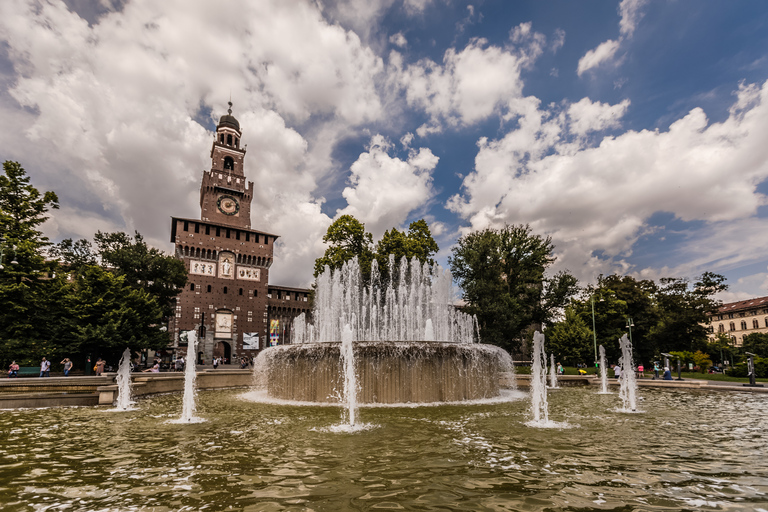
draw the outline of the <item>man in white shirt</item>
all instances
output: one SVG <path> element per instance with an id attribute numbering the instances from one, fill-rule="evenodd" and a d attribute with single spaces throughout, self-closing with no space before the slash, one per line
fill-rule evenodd
<path id="1" fill-rule="evenodd" d="M 620 365 L 616 364 L 614 368 L 614 375 L 616 379 L 620 378 L 621 372 L 622 371 Z"/>

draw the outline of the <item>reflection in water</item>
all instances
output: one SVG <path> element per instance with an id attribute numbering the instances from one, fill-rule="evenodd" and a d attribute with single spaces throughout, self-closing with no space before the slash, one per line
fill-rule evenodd
<path id="1" fill-rule="evenodd" d="M 338 423 L 338 409 L 331 407 L 302 407 L 257 403 L 239 398 L 236 390 L 200 392 L 197 415 L 206 418 L 206 423 L 179 425 L 165 423 L 179 414 L 181 395 L 163 395 L 138 401 L 138 411 L 109 416 L 88 408 L 0 411 L 0 510 L 339 510 L 381 508 L 441 510 L 742 510 L 768 510 L 768 461 L 766 457 L 768 412 L 762 395 L 644 390 L 644 414 L 618 414 L 616 396 L 598 395 L 583 389 L 566 388 L 550 398 L 550 418 L 574 425 L 572 429 L 533 429 L 523 426 L 529 415 L 527 400 L 487 405 L 360 409 L 361 421 L 377 427 L 353 433 L 335 433 L 326 428 Z"/>

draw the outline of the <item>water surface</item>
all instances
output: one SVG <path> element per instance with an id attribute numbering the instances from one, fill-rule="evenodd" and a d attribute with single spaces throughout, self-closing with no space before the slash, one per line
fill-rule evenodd
<path id="1" fill-rule="evenodd" d="M 598 395 L 592 389 L 566 388 L 549 395 L 550 419 L 571 425 L 564 429 L 528 428 L 528 399 L 501 404 L 412 408 L 362 408 L 359 420 L 375 427 L 352 433 L 334 432 L 330 427 L 339 423 L 340 410 L 332 407 L 303 407 L 256 403 L 240 398 L 241 390 L 199 392 L 197 414 L 207 421 L 189 425 L 167 424 L 181 414 L 181 394 L 140 399 L 137 410 L 112 414 L 94 408 L 0 411 L 0 508 L 4 511 L 83 510 L 95 511 L 262 510 L 460 510 L 591 511 L 768 510 L 767 396 L 744 393 L 714 393 L 642 389 L 641 414 L 617 413 L 620 402 L 616 395 Z"/>

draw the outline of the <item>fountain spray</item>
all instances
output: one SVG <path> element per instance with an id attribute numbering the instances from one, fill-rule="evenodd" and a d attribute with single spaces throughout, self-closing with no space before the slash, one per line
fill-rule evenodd
<path id="1" fill-rule="evenodd" d="M 607 371 L 606 364 L 605 349 L 603 345 L 600 345 L 599 348 L 600 363 L 601 381 L 601 393 L 605 394 L 609 394 L 607 386 Z"/>
<path id="2" fill-rule="evenodd" d="M 130 348 L 126 348 L 120 360 L 118 372 L 116 378 L 118 389 L 118 393 L 116 401 L 116 408 L 123 410 L 128 410 L 132 404 L 131 395 L 131 352 Z"/>
<path id="3" fill-rule="evenodd" d="M 195 420 L 196 404 L 196 360 L 194 356 L 196 352 L 198 340 L 196 331 L 192 330 L 187 333 L 188 339 L 188 347 L 186 364 L 184 378 L 184 387 L 182 413 L 179 422 L 191 422 Z"/>
<path id="4" fill-rule="evenodd" d="M 632 354 L 632 344 L 625 333 L 619 341 L 621 349 L 622 355 L 619 361 L 622 370 L 619 378 L 620 390 L 619 394 L 623 404 L 622 410 L 628 412 L 634 412 L 637 408 L 637 400 L 636 396 L 637 390 L 637 385 Z"/>
<path id="5" fill-rule="evenodd" d="M 554 355 L 552 352 L 550 355 L 550 388 L 554 389 L 558 387 L 557 382 L 556 368 Z"/>
<path id="6" fill-rule="evenodd" d="M 349 425 L 354 426 L 356 422 L 357 404 L 357 378 L 355 368 L 353 341 L 354 336 L 351 328 L 348 324 L 344 326 L 342 334 L 341 353 L 344 381 L 344 397 L 347 403 Z"/>
<path id="7" fill-rule="evenodd" d="M 546 381 L 546 359 L 544 351 L 544 335 L 537 331 L 533 335 L 533 358 L 531 372 L 531 409 L 535 424 L 549 423 Z"/>

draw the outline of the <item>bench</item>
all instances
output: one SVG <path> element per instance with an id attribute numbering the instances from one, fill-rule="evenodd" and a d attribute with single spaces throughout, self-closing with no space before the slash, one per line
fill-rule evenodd
<path id="1" fill-rule="evenodd" d="M 36 366 L 31 367 L 20 367 L 18 371 L 18 377 L 22 377 L 39 376 L 40 372 L 40 368 Z"/>

